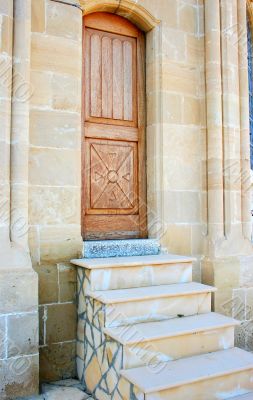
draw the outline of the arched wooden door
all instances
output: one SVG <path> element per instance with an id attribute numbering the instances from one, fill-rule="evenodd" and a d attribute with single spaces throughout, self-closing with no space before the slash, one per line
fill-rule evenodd
<path id="1" fill-rule="evenodd" d="M 83 97 L 84 101 L 83 118 L 84 130 L 82 150 L 83 154 L 82 173 L 83 178 L 82 213 L 83 235 L 85 239 L 137 238 L 147 236 L 146 185 L 145 117 L 145 45 L 144 36 L 138 28 L 126 19 L 109 13 L 95 13 L 84 17 L 84 68 Z"/>

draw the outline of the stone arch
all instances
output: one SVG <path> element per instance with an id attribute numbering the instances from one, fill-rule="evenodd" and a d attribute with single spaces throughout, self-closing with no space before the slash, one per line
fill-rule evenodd
<path id="1" fill-rule="evenodd" d="M 79 0 L 80 5 L 83 11 L 84 16 L 85 15 L 96 12 L 107 12 L 116 14 L 121 16 L 129 20 L 143 31 L 147 32 L 151 30 L 157 26 L 161 22 L 153 16 L 143 7 L 136 3 L 136 1 L 130 0 Z"/>

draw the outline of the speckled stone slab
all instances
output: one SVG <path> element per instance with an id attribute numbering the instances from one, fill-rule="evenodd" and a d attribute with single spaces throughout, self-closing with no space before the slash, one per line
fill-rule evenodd
<path id="1" fill-rule="evenodd" d="M 90 241 L 84 241 L 83 254 L 84 258 L 100 258 L 132 256 L 159 255 L 160 250 L 160 246 L 159 242 L 155 239 L 130 239 L 128 240 L 112 240 Z"/>

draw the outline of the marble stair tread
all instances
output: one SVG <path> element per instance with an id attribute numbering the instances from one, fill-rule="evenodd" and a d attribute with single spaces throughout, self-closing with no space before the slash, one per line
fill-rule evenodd
<path id="1" fill-rule="evenodd" d="M 234 319 L 215 313 L 211 312 L 206 314 L 201 314 L 187 317 L 177 318 L 161 321 L 140 323 L 135 325 L 138 332 L 137 336 L 130 335 L 130 338 L 126 327 L 105 328 L 104 333 L 120 343 L 124 345 L 131 345 L 137 343 L 184 335 L 213 330 L 240 325 L 240 322 Z"/>
<path id="2" fill-rule="evenodd" d="M 253 369 L 253 354 L 237 348 L 226 350 L 224 350 L 212 353 L 205 354 L 169 362 L 164 364 L 164 368 L 160 368 L 160 372 L 155 374 L 152 369 L 145 366 L 121 371 L 121 375 L 131 383 L 140 389 L 145 394 L 157 392 L 174 388 L 184 385 L 190 384 L 228 375 Z"/>
<path id="3" fill-rule="evenodd" d="M 100 291 L 89 291 L 87 294 L 91 297 L 105 304 L 124 303 L 133 301 L 163 298 L 192 295 L 197 294 L 202 294 L 214 292 L 216 291 L 216 288 L 198 283 L 193 282 L 189 282 L 189 283 L 154 286 L 134 288 L 114 290 Z"/>
<path id="4" fill-rule="evenodd" d="M 127 267 L 141 266 L 150 265 L 157 265 L 181 263 L 189 263 L 194 261 L 194 258 L 175 255 L 169 254 L 159 254 L 161 255 L 138 256 L 121 257 L 99 258 L 89 258 L 75 259 L 71 260 L 72 264 L 88 269 L 114 268 Z"/>
<path id="5" fill-rule="evenodd" d="M 131 256 L 135 256 L 156 255 L 160 253 L 160 249 L 161 247 L 159 241 L 156 239 L 152 239 L 141 239 L 107 240 L 84 241 L 83 248 L 83 256 L 86 258 L 118 257 Z"/>

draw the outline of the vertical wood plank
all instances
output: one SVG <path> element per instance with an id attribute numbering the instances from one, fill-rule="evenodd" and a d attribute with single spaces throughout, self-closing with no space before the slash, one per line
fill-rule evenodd
<path id="1" fill-rule="evenodd" d="M 113 118 L 118 119 L 123 119 L 123 78 L 123 59 L 122 42 L 118 39 L 114 39 L 113 42 Z"/>
<path id="2" fill-rule="evenodd" d="M 85 118 L 88 118 L 90 115 L 90 61 L 90 36 L 89 32 L 84 30 L 84 52 L 85 56 L 84 57 L 84 68 L 85 74 L 84 78 L 85 86 L 85 95 L 84 93 L 85 101 Z"/>
<path id="3" fill-rule="evenodd" d="M 102 82 L 101 71 L 102 67 L 101 46 L 101 37 L 96 34 L 92 34 L 90 42 L 91 50 L 90 48 L 91 54 L 91 67 L 90 71 L 91 79 L 91 116 L 96 117 L 101 117 L 102 113 Z"/>
<path id="4" fill-rule="evenodd" d="M 124 120 L 132 121 L 133 117 L 133 51 L 132 44 L 128 41 L 124 41 L 123 45 L 124 67 Z"/>
<path id="5" fill-rule="evenodd" d="M 112 40 L 108 37 L 103 37 L 102 40 L 102 117 L 107 118 L 113 118 L 113 91 L 112 87 L 113 83 L 113 78 L 112 73 L 113 75 L 112 56 Z"/>

